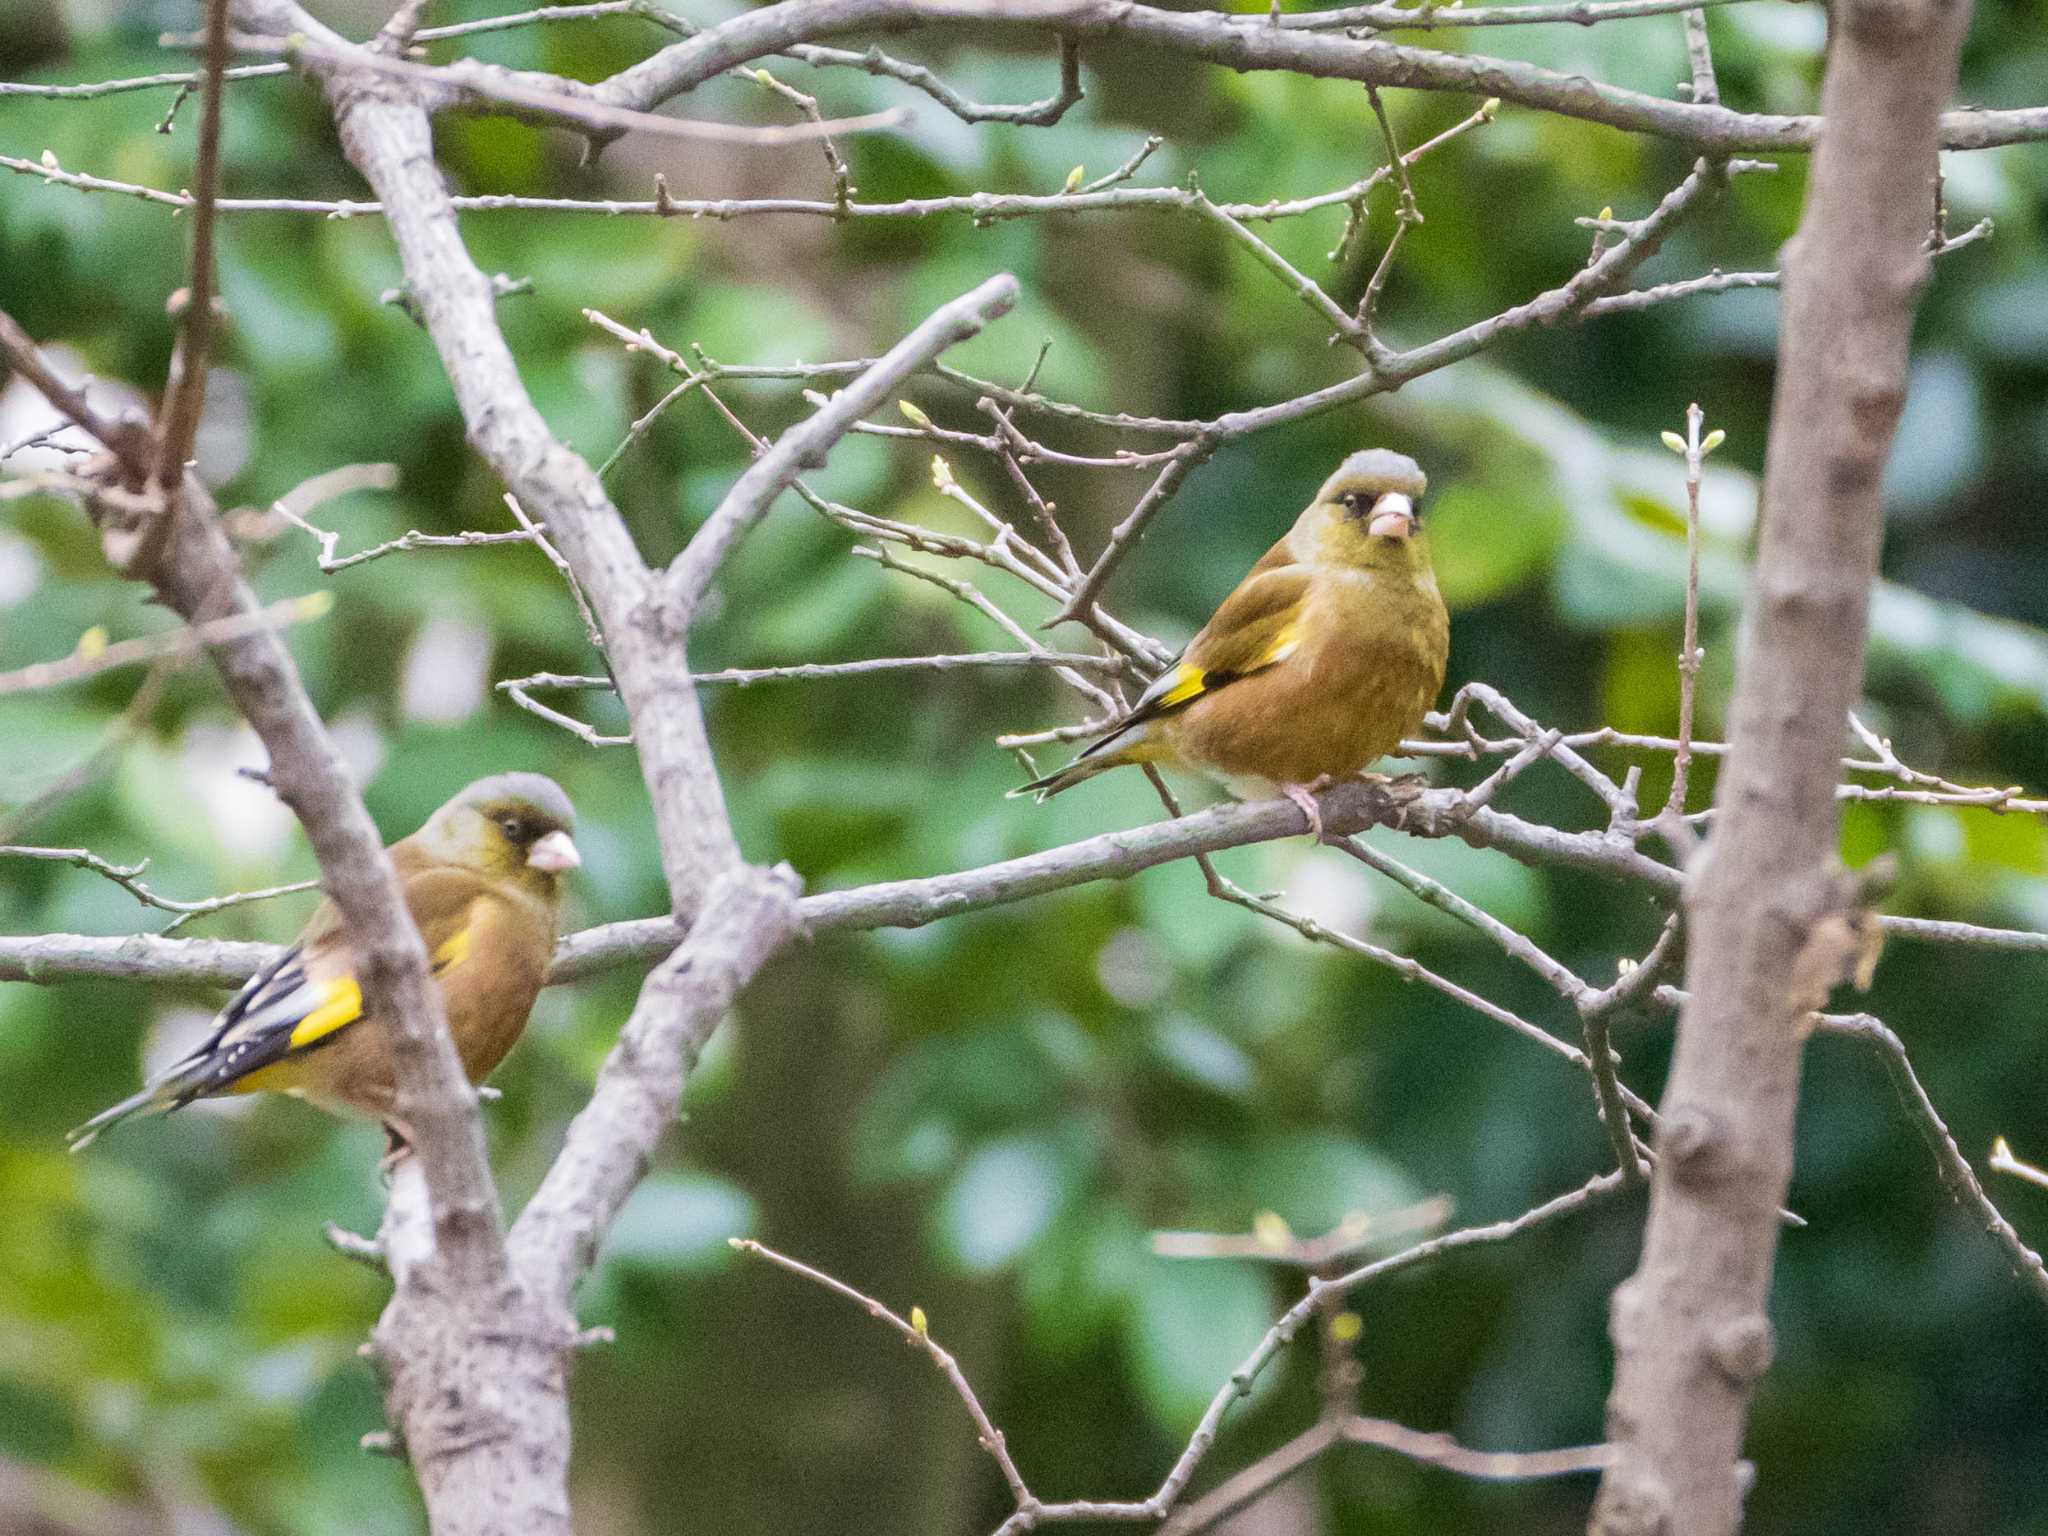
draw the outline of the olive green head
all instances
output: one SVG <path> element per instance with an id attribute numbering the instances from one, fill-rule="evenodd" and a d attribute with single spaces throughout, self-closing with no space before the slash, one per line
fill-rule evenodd
<path id="1" fill-rule="evenodd" d="M 556 895 L 560 874 L 580 866 L 581 858 L 572 837 L 576 814 L 564 791 L 549 777 L 514 771 L 475 781 L 442 806 L 408 842 L 430 859 L 471 869 L 494 879 L 508 879 L 551 900 Z"/>
<path id="2" fill-rule="evenodd" d="M 1428 481 L 1417 464 L 1407 456 L 1386 449 L 1369 449 L 1350 455 L 1324 484 L 1297 524 L 1297 532 L 1311 540 L 1315 558 L 1323 562 L 1395 575 L 1418 575 L 1429 570 L 1429 557 L 1419 521 Z"/>

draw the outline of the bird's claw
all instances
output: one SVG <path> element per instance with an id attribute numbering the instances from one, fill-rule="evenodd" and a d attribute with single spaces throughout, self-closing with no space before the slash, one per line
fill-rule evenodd
<path id="1" fill-rule="evenodd" d="M 1326 836 L 1319 804 L 1315 796 L 1315 786 L 1296 784 L 1281 785 L 1283 795 L 1303 811 L 1308 820 L 1308 831 L 1313 841 L 1319 843 L 1324 841 Z"/>
<path id="2" fill-rule="evenodd" d="M 393 1182 L 397 1169 L 412 1153 L 412 1148 L 407 1137 L 394 1126 L 388 1123 L 383 1126 L 387 1139 L 387 1147 L 377 1166 L 380 1178 L 387 1187 Z"/>

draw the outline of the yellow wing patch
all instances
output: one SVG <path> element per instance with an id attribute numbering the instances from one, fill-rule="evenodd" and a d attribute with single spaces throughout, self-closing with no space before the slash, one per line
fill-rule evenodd
<path id="1" fill-rule="evenodd" d="M 289 1038 L 289 1049 L 295 1051 L 309 1046 L 362 1017 L 361 988 L 352 977 L 341 977 L 326 983 L 321 990 L 322 1001 L 294 1027 Z M 430 958 L 431 971 L 436 974 L 463 963 L 469 958 L 472 945 L 472 930 L 466 926 L 435 949 Z"/>
<path id="2" fill-rule="evenodd" d="M 430 969 L 435 974 L 462 964 L 468 959 L 471 951 L 473 930 L 471 926 L 465 926 L 435 949 L 430 958 Z"/>
<path id="3" fill-rule="evenodd" d="M 1199 696 L 1206 688 L 1206 671 L 1183 662 L 1176 667 L 1171 685 L 1159 696 L 1157 703 L 1160 708 L 1169 708 Z"/>
<path id="4" fill-rule="evenodd" d="M 343 977 L 325 983 L 322 989 L 323 1001 L 294 1027 L 289 1038 L 289 1050 L 302 1049 L 361 1017 L 361 995 L 359 986 L 353 978 Z"/>
<path id="5" fill-rule="evenodd" d="M 1259 657 L 1252 667 L 1245 669 L 1250 671 L 1277 664 L 1290 658 L 1298 648 L 1300 629 L 1299 623 L 1290 623 L 1283 626 L 1276 634 L 1271 645 Z"/>
<path id="6" fill-rule="evenodd" d="M 1228 668 L 1204 668 L 1183 660 L 1170 675 L 1171 681 L 1156 701 L 1156 707 L 1163 710 L 1191 701 L 1216 686 L 1285 661 L 1295 653 L 1299 645 L 1299 624 L 1290 622 L 1276 631 L 1270 643 L 1243 666 Z"/>

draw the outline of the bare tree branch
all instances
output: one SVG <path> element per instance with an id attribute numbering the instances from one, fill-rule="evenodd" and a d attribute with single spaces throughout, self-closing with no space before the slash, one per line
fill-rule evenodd
<path id="1" fill-rule="evenodd" d="M 156 482 L 169 491 L 182 479 L 202 415 L 214 322 L 214 237 L 218 188 L 223 82 L 228 50 L 228 0 L 207 0 L 206 56 L 202 88 L 202 117 L 194 176 L 196 206 L 192 228 L 191 280 L 186 293 L 185 322 L 173 360 L 157 434 Z"/>
<path id="2" fill-rule="evenodd" d="M 161 896 L 139 879 L 148 867 L 148 860 L 129 866 L 116 865 L 87 849 L 0 845 L 0 858 L 18 858 L 62 863 L 93 872 L 121 887 L 144 905 L 175 914 L 176 919 L 163 930 L 168 934 L 190 919 L 234 906 L 314 889 L 320 883 L 315 879 L 188 902 Z"/>
<path id="3" fill-rule="evenodd" d="M 436 347 L 477 451 L 504 481 L 520 533 L 406 536 L 339 560 L 336 536 L 285 513 L 321 541 L 323 571 L 412 548 L 532 540 L 563 574 L 609 677 L 539 674 L 498 685 L 523 706 L 597 744 L 632 742 L 653 804 L 671 912 L 565 937 L 548 980 L 654 963 L 588 1105 L 508 1238 L 488 1185 L 450 1186 L 448 1139 L 476 1133 L 458 1082 L 429 1158 L 399 1173 L 383 1232 L 343 1249 L 387 1268 L 397 1289 L 374 1338 L 395 1436 L 412 1453 L 437 1536 L 566 1532 L 571 1297 L 670 1124 L 696 1056 L 756 973 L 796 934 L 927 923 L 1194 857 L 1214 894 L 1431 988 L 1588 1074 L 1617 1169 L 1511 1220 L 1444 1235 L 1339 1275 L 1362 1239 L 1348 1228 L 1262 1256 L 1312 1268 L 1308 1289 L 1219 1390 L 1157 1490 L 1144 1500 L 1043 1502 L 1033 1495 L 963 1374 L 921 1325 L 797 1261 L 762 1255 L 865 1306 L 932 1355 L 968 1408 L 1016 1503 L 1003 1532 L 1095 1518 L 1204 1529 L 1337 1445 L 1370 1443 L 1474 1477 L 1530 1477 L 1607 1468 L 1602 1536 L 1638 1536 L 1691 1500 L 1672 1536 L 1710 1530 L 1720 1490 L 1664 1482 L 1672 1402 L 1641 1418 L 1647 1356 L 1691 1350 L 1715 1424 L 1683 1449 L 1699 1479 L 1727 1478 L 1726 1433 L 1769 1346 L 1759 1299 L 1710 1294 L 1676 1338 L 1644 1344 L 1615 1309 L 1630 1396 L 1617 1384 L 1613 1447 L 1496 1454 L 1350 1412 L 1356 1379 L 1329 1369 L 1316 1426 L 1197 1501 L 1180 1503 L 1231 1404 L 1302 1325 L 1317 1320 L 1329 1352 L 1346 1290 L 1462 1245 L 1503 1241 L 1655 1173 L 1659 1208 L 1694 1202 L 1741 1232 L 1713 1255 L 1746 1282 L 1780 1212 L 1768 1168 L 1720 1167 L 1723 1101 L 1702 1106 L 1685 1045 L 1656 1155 L 1637 1136 L 1661 1121 L 1618 1075 L 1609 1023 L 1677 990 L 1657 985 L 1682 948 L 1677 903 L 1726 899 L 1645 849 L 1686 852 L 1716 822 L 1716 854 L 1744 851 L 1743 811 L 1686 813 L 1682 787 L 1693 756 L 1729 755 L 1721 784 L 1755 783 L 1757 743 L 1739 726 L 1736 751 L 1693 739 L 1691 669 L 1683 667 L 1678 738 L 1545 728 L 1483 684 L 1462 691 L 1423 754 L 1500 760 L 1472 790 L 1339 785 L 1322 814 L 1338 835 L 1383 824 L 1627 883 L 1668 911 L 1654 945 L 1604 989 L 1440 882 L 1370 844 L 1346 851 L 1487 937 L 1575 1010 L 1585 1047 L 1394 951 L 1237 889 L 1207 862 L 1212 851 L 1298 834 L 1305 818 L 1291 803 L 1222 806 L 1174 819 L 960 872 L 800 896 L 794 875 L 741 858 L 704 730 L 696 685 L 970 667 L 1048 668 L 1103 717 L 1165 651 L 1099 606 L 1105 583 L 1185 476 L 1221 445 L 1391 390 L 1521 331 L 1727 288 L 1776 284 L 1777 273 L 1713 273 L 1630 292 L 1626 284 L 1677 227 L 1721 196 L 1735 147 L 1811 148 L 1822 119 L 1749 115 L 1719 106 L 1701 0 L 1595 0 L 1454 10 L 1366 5 L 1288 16 L 1173 12 L 1120 0 L 789 0 L 700 31 L 643 0 L 554 6 L 442 29 L 417 29 L 425 6 L 406 0 L 367 47 L 319 27 L 291 0 L 235 0 L 253 47 L 283 51 L 327 93 L 348 154 L 379 200 L 219 199 L 214 168 L 187 195 L 0 156 L 0 167 L 83 190 L 122 192 L 201 216 L 267 211 L 383 214 L 398 245 L 411 312 Z M 1140 417 L 1071 404 L 972 376 L 937 359 L 1015 301 L 1005 275 L 944 306 L 882 357 L 771 368 L 692 360 L 592 311 L 593 321 L 683 376 L 625 435 L 622 454 L 687 393 L 700 393 L 757 456 L 680 558 L 651 570 L 591 467 L 552 438 L 517 376 L 485 278 L 460 242 L 456 212 L 540 208 L 664 217 L 1005 218 L 1158 208 L 1215 222 L 1364 358 L 1357 374 L 1307 394 L 1197 422 Z M 1215 203 L 1199 188 L 1130 186 L 1156 138 L 1107 175 L 1060 190 L 855 203 L 845 161 L 826 138 L 832 197 L 676 200 L 658 176 L 651 201 L 451 196 L 431 156 L 431 114 L 486 110 L 574 128 L 599 145 L 636 126 L 675 91 L 770 54 L 904 82 L 969 122 L 1051 123 L 1081 98 L 1080 47 L 1098 37 L 1249 69 L 1358 80 L 1370 90 L 1389 164 L 1346 186 L 1284 201 Z M 1493 114 L 1499 98 L 1674 139 L 1704 157 L 1645 217 L 1600 220 L 1586 266 L 1528 302 L 1402 353 L 1372 335 L 1373 308 L 1417 205 L 1406 167 Z M 786 488 L 863 541 L 852 553 L 945 589 L 1008 633 L 1020 650 L 692 672 L 690 620 L 729 552 Z M 223 609 L 210 508 L 197 486 L 157 492 L 147 432 L 93 415 L 22 340 L 16 366 L 112 450 L 46 479 L 131 537 L 132 570 L 158 578 L 194 537 L 216 586 L 186 605 L 191 643 L 276 642 L 240 593 Z M 1399 46 L 1359 32 L 1540 22 L 1582 24 L 1685 12 L 1691 99 L 1671 102 L 1499 59 Z M 1032 516 L 1015 522 L 976 476 L 934 459 L 934 485 L 987 532 L 929 528 L 825 500 L 799 477 L 849 431 L 989 456 Z M 397 57 L 405 41 L 631 11 L 685 39 L 598 87 L 464 61 L 436 67 Z M 1058 46 L 1059 88 L 1042 102 L 984 107 L 919 65 L 810 39 L 962 21 L 1032 29 Z M 269 945 L 57 934 L 0 938 L 0 978 L 46 982 L 84 975 L 236 980 L 276 953 Z M 1843 759 L 1840 734 L 1815 704 L 1791 785 L 1800 791 L 2048 815 L 2048 801 L 1923 774 L 1853 720 L 1865 755 Z M 1345 208 L 1349 244 L 1380 181 L 1402 187 L 1401 217 L 1354 316 L 1254 230 L 1259 222 Z M 1873 1044 L 1952 1195 L 1988 1229 L 2017 1274 L 2048 1294 L 2048 1275 L 1983 1193 L 1889 1030 L 1869 1016 L 1818 1015 L 1819 1027 Z M 1772 855 L 1789 870 L 1758 920 L 1790 949 L 1794 1033 L 1814 1017 L 1809 984 L 1856 892 L 1795 862 L 1796 837 Z M 1085 570 L 1027 471 L 1033 463 L 1149 471 L 1151 484 Z M 1808 416 L 1833 438 L 1831 528 L 1868 494 L 1868 441 L 1889 432 L 1889 385 L 1872 366 L 1848 390 L 1850 449 L 1839 401 Z M 978 562 L 1101 640 L 1103 656 L 1047 649 L 979 586 L 896 552 Z M 1521 776 L 1553 762 L 1606 807 L 1601 831 L 1566 831 L 1501 810 Z M 1486 106 L 1405 154 L 1377 94 L 1385 86 L 1486 93 Z M 711 387 L 723 378 L 794 380 L 816 412 L 771 444 Z M 278 69 L 221 70 L 222 0 L 211 0 L 208 72 L 33 92 L 74 97 L 206 80 L 201 165 L 214 167 L 221 83 Z M 532 697 L 542 687 L 616 688 L 631 734 L 612 738 Z M 1951 113 L 1939 130 L 1961 144 L 2048 137 L 2048 111 Z M 1903 937 L 2048 952 L 2048 935 L 1893 917 L 1882 928 Z M 1639 816 L 1640 762 L 1617 775 L 1591 748 L 1674 754 L 1675 794 L 1658 818 Z M 904 403 L 908 425 L 867 418 L 924 371 L 972 393 L 977 415 Z M 1873 295 L 1860 319 L 1908 310 L 1912 271 L 1874 259 L 1846 266 Z M 88 850 L 24 849 L 72 862 L 181 914 L 269 893 L 172 903 Z M 1816 205 L 1843 197 L 1842 104 L 1840 37 Z M 1810 272 L 1829 221 L 1813 216 L 1786 277 L 1797 323 L 1813 324 Z M 1045 420 L 1153 440 L 1111 455 L 1038 440 Z M 1753 1030 L 1774 1005 L 1726 978 L 1687 1005 L 1689 1021 L 1737 998 Z M 1766 614 L 1787 600 L 1767 561 L 1783 548 L 1811 560 L 1812 530 L 1767 527 Z M 1873 0 L 1847 0 L 1858 49 L 1901 20 Z M 1855 564 L 1837 554 L 1821 608 L 1844 613 Z M 822 135 L 836 130 L 810 95 L 764 77 Z M 1773 506 L 1804 485 L 1781 461 L 1783 425 L 1773 437 Z M 187 438 L 188 394 L 175 386 L 159 431 Z M 1937 103 L 1917 100 L 1907 118 L 1933 143 Z M 1021 748 L 1089 728 L 1063 726 L 1003 740 Z M 1882 184 L 1889 197 L 1916 175 L 1907 155 Z M 1708 448 L 1691 425 L 1688 481 Z M 362 814 L 343 783 L 337 815 Z M 1697 663 L 1689 596 L 1685 659 Z"/>
<path id="4" fill-rule="evenodd" d="M 1461 91 L 1668 139 L 1703 154 L 1812 149 L 1820 137 L 1821 117 L 1741 113 L 1710 102 L 1673 102 L 1516 61 L 1428 50 L 1269 25 L 1265 15 L 1173 12 L 1123 0 L 1047 0 L 1014 9 L 995 0 L 784 0 L 724 21 L 631 67 L 596 88 L 600 100 L 646 110 L 736 65 L 800 44 L 853 31 L 898 32 L 944 21 L 1027 27 L 1079 39 L 1111 37 L 1186 55 L 1240 71 L 1277 70 L 1388 87 Z M 2048 108 L 1950 113 L 1941 123 L 1941 148 L 1974 149 L 2048 137 Z"/>
<path id="5" fill-rule="evenodd" d="M 332 594 L 322 591 L 273 603 L 250 614 L 239 615 L 118 642 L 81 645 L 63 660 L 33 664 L 10 673 L 0 673 L 0 696 L 58 686 L 90 678 L 110 670 L 167 658 L 182 658 L 220 642 L 263 629 L 274 630 L 319 619 L 333 610 Z"/>
<path id="6" fill-rule="evenodd" d="M 1995 1138 L 1987 1164 L 1992 1170 L 2016 1177 L 2039 1188 L 2048 1188 L 2048 1171 L 2015 1156 L 2005 1137 Z"/>
<path id="7" fill-rule="evenodd" d="M 544 76 L 546 87 L 531 84 L 516 72 L 468 61 L 433 67 L 347 43 L 321 28 L 316 33 L 296 32 L 283 39 L 237 35 L 231 40 L 237 52 L 280 53 L 290 62 L 304 61 L 319 68 L 377 72 L 414 86 L 440 107 L 497 112 L 542 126 L 562 127 L 609 142 L 631 131 L 697 142 L 759 147 L 778 147 L 810 142 L 832 134 L 848 134 L 900 126 L 908 116 L 898 108 L 851 118 L 781 126 L 729 124 L 669 117 L 623 107 L 595 98 L 590 89 L 570 80 Z"/>
<path id="8" fill-rule="evenodd" d="M 1125 878 L 1160 864 L 1305 832 L 1307 818 L 1291 801 L 1223 805 L 1130 831 L 1117 831 L 968 871 L 811 894 L 796 903 L 801 923 L 809 931 L 916 926 L 1105 878 Z M 1347 835 L 1398 818 L 1404 831 L 1427 836 L 1451 836 L 1535 864 L 1553 863 L 1638 883 L 1661 895 L 1676 895 L 1678 871 L 1594 833 L 1566 833 L 1485 807 L 1470 812 L 1463 791 L 1433 788 L 1393 800 L 1380 786 L 1359 782 L 1336 786 L 1321 797 L 1324 826 L 1334 835 Z M 245 980 L 272 950 L 261 945 L 217 946 L 217 941 L 172 941 L 51 935 L 0 938 L 0 979 L 55 981 L 94 975 L 233 981 Z M 564 939 L 550 981 L 560 983 L 624 964 L 648 962 L 668 952 L 680 940 L 676 919 L 652 917 L 595 929 Z"/>
<path id="9" fill-rule="evenodd" d="M 602 1235 L 645 1173 L 654 1147 L 673 1119 L 685 1082 L 707 1040 L 756 971 L 802 923 L 793 873 L 735 864 L 717 880 L 687 938 L 653 970 L 600 1073 L 595 1091 L 570 1128 L 562 1151 L 512 1229 L 513 1258 L 530 1287 L 566 1309 L 576 1284 L 594 1261 Z"/>
<path id="10" fill-rule="evenodd" d="M 970 1415 L 982 1446 L 998 1466 L 1015 1501 L 1021 1506 L 1031 1501 L 1031 1495 L 1008 1449 L 1004 1435 L 992 1422 L 953 1355 L 931 1337 L 922 1309 L 913 1307 L 910 1319 L 903 1318 L 876 1300 L 832 1276 L 750 1239 L 732 1238 L 732 1246 L 851 1301 L 892 1328 L 910 1344 L 925 1353 L 946 1378 Z"/>
<path id="11" fill-rule="evenodd" d="M 846 433 L 857 419 L 882 405 L 905 379 L 947 348 L 978 333 L 991 320 L 1008 311 L 1016 301 L 1017 284 L 1009 274 L 998 274 L 963 296 L 946 303 L 805 422 L 787 432 L 741 476 L 673 564 L 665 579 L 669 597 L 686 623 L 731 547 L 762 518 L 775 498 L 794 483 L 803 470 L 824 467 L 826 448 Z"/>
<path id="12" fill-rule="evenodd" d="M 1985 1192 L 1914 1071 L 1903 1043 L 1889 1027 L 1870 1014 L 1842 1015 L 1820 1015 L 1816 1026 L 1823 1033 L 1867 1042 L 1876 1053 L 1898 1095 L 1902 1108 L 1932 1155 L 1945 1190 L 2003 1253 L 2013 1274 L 2048 1300 L 2048 1270 L 2039 1254 L 2028 1247 Z"/>
<path id="13" fill-rule="evenodd" d="M 107 417 L 90 404 L 83 389 L 66 382 L 43 355 L 32 338 L 6 313 L 0 310 L 0 353 L 12 371 L 33 386 L 60 414 L 86 432 L 115 457 L 131 488 L 141 486 L 151 475 L 153 446 L 149 429 L 137 420 Z"/>
<path id="14" fill-rule="evenodd" d="M 1592 1526 L 1599 1536 L 1729 1536 L 1741 1522 L 1737 1466 L 1750 1391 L 1770 1361 L 1773 1334 L 1765 1309 L 1777 1238 L 1776 1210 L 1789 1181 L 1804 1015 L 1819 1005 L 1842 967 L 1854 885 L 1828 866 L 1836 843 L 1837 734 L 1861 684 L 1867 611 L 1881 529 L 1880 475 L 1902 402 L 1911 320 L 1928 267 L 1925 189 L 1935 164 L 1940 107 L 1953 85 L 1967 5 L 1848 0 L 1836 9 L 1822 103 L 1829 127 L 1815 160 L 1804 219 L 1786 255 L 1785 304 L 1764 488 L 1761 544 L 1731 716 L 1732 749 L 1719 775 L 1714 833 L 1691 889 L 1687 983 L 1693 999 L 1680 1018 L 1641 1265 L 1615 1294 L 1611 1316 L 1617 1363 L 1608 1421 L 1618 1458 L 1604 1476 Z"/>
<path id="15" fill-rule="evenodd" d="M 268 625 L 255 624 L 210 648 L 230 695 L 269 750 L 271 783 L 304 824 L 322 868 L 324 884 L 347 924 L 366 1010 L 385 1031 L 398 1083 L 394 1115 L 413 1147 L 411 1260 L 394 1302 L 401 1315 L 435 1317 L 452 1293 L 492 1294 L 508 1274 L 499 1210 L 470 1089 L 448 1036 L 440 994 L 429 981 L 423 944 L 404 906 L 398 882 L 344 764 L 304 691 L 288 652 Z M 195 626 L 258 613 L 204 486 L 189 474 L 169 498 L 125 506 L 138 522 L 123 547 L 166 604 Z M 501 1484 L 511 1460 L 524 1454 L 508 1437 L 491 1436 L 467 1465 L 482 1481 L 463 1495 Z M 0 350 L 32 380 L 44 369 L 34 351 L 20 352 L 11 320 L 0 324 Z M 504 1364 L 478 1355 L 451 1362 L 459 1381 Z M 412 1423 L 413 1443 L 428 1455 L 437 1425 Z M 423 1349 L 401 1357 L 416 1368 L 429 1358 Z M 474 1424 L 439 1424 L 451 1434 L 470 1433 Z M 441 1338 L 447 1330 L 430 1326 L 419 1331 Z"/>

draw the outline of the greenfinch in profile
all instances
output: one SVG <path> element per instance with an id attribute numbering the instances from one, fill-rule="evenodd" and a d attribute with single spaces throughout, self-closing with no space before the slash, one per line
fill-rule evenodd
<path id="1" fill-rule="evenodd" d="M 501 1062 L 523 1031 L 554 949 L 562 875 L 582 863 L 572 836 L 575 812 L 559 785 L 535 773 L 508 773 L 474 782 L 435 812 L 419 830 L 388 849 L 408 910 L 424 941 L 458 1055 L 471 1082 L 480 1082 Z M 117 1122 L 172 1111 L 200 1098 L 263 1091 L 287 1093 L 333 1112 L 365 1115 L 386 1124 L 396 1150 L 406 1140 L 404 1128 L 392 1122 L 396 1083 L 382 1030 L 365 1014 L 351 947 L 332 900 L 321 902 L 297 941 L 253 976 L 222 1011 L 202 1045 L 151 1078 L 140 1092 L 98 1114 L 68 1135 L 75 1151 Z"/>
<path id="2" fill-rule="evenodd" d="M 1374 448 L 1344 460 L 1286 534 L 1260 559 L 1173 664 L 1072 763 L 1011 793 L 1047 798 L 1113 767 L 1144 763 L 1188 767 L 1218 780 L 1243 799 L 1286 795 L 1304 809 L 1318 838 L 1322 827 L 1313 792 L 1328 783 L 1357 775 L 1417 729 L 1442 686 L 1448 651 L 1448 620 L 1419 520 L 1427 480 L 1413 459 Z"/>

